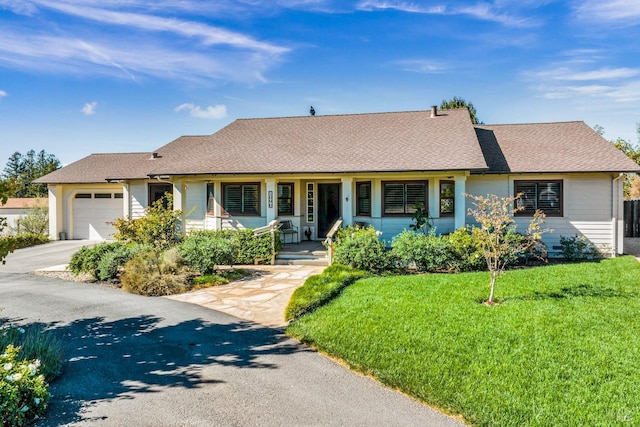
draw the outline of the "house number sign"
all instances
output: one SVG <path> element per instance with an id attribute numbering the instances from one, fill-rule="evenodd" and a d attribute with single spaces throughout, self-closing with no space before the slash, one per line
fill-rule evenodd
<path id="1" fill-rule="evenodd" d="M 273 208 L 273 192 L 274 191 L 270 190 L 268 192 L 268 208 Z"/>

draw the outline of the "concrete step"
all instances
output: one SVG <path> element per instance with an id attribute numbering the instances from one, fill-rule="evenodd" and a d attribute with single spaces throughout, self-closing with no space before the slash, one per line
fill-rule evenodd
<path id="1" fill-rule="evenodd" d="M 298 265 L 319 266 L 328 266 L 328 258 L 300 259 L 281 259 L 277 258 L 275 262 L 276 265 Z"/>

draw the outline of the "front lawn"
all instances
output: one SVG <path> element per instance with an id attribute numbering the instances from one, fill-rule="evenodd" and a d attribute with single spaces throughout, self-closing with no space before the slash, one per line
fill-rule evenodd
<path id="1" fill-rule="evenodd" d="M 286 333 L 346 362 L 350 366 L 429 404 L 463 416 L 468 423 L 481 426 L 620 425 L 640 425 L 640 263 L 631 256 L 591 263 L 556 265 L 507 272 L 497 283 L 495 307 L 482 304 L 488 295 L 488 273 L 439 274 L 369 278 L 356 282 L 328 305 L 293 322 Z"/>

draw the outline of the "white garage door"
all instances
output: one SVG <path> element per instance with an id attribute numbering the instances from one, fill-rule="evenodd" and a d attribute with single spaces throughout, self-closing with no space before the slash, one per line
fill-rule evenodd
<path id="1" fill-rule="evenodd" d="M 75 195 L 73 211 L 73 238 L 78 239 L 101 240 L 110 240 L 115 232 L 113 223 L 117 218 L 122 217 L 123 209 L 123 204 L 122 193 L 79 193 Z"/>

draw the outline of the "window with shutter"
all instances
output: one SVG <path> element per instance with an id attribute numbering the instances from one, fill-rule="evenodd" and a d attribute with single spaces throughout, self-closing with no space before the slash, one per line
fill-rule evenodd
<path id="1" fill-rule="evenodd" d="M 367 182 L 356 182 L 356 215 L 361 216 L 371 216 L 371 181 Z"/>
<path id="2" fill-rule="evenodd" d="M 278 194 L 278 215 L 294 215 L 294 205 L 293 200 L 294 190 L 293 183 L 280 183 L 277 188 Z"/>
<path id="3" fill-rule="evenodd" d="M 401 215 L 405 216 L 412 215 L 416 210 L 416 205 L 421 204 L 427 207 L 427 183 L 424 181 L 410 181 L 406 182 L 383 182 L 383 215 Z"/>
<path id="4" fill-rule="evenodd" d="M 521 196 L 516 202 L 516 206 L 522 209 L 515 215 L 529 216 L 534 214 L 536 210 L 541 210 L 548 216 L 563 216 L 562 203 L 563 196 L 562 193 L 563 188 L 562 184 L 562 180 L 538 180 L 534 181 L 514 181 L 514 193 Z"/>
<path id="5" fill-rule="evenodd" d="M 230 184 L 224 183 L 222 187 L 223 210 L 230 215 L 241 215 L 260 216 L 260 188 L 258 183 L 243 184 L 237 183 Z"/>

